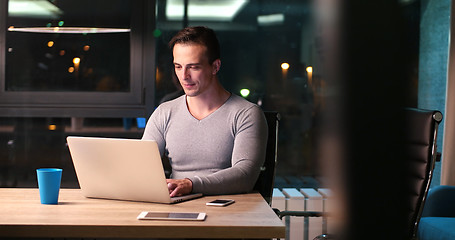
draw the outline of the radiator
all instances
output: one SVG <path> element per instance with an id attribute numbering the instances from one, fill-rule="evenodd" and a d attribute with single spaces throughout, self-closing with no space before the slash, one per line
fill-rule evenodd
<path id="1" fill-rule="evenodd" d="M 321 189 L 305 188 L 298 189 L 294 188 L 285 188 L 281 189 L 275 188 L 273 192 L 272 203 L 272 207 L 280 210 L 281 211 L 315 211 L 330 212 L 331 202 L 331 192 L 329 189 L 319 188 Z M 286 240 L 311 240 L 317 236 L 326 233 L 330 233 L 330 220 L 324 217 L 297 217 L 292 216 L 288 217 L 284 217 L 282 220 L 286 227 Z"/>

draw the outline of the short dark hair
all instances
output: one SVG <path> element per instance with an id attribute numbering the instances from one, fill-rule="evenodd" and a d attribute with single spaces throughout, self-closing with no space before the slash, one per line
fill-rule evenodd
<path id="1" fill-rule="evenodd" d="M 172 51 L 176 44 L 198 44 L 206 46 L 209 63 L 213 63 L 215 60 L 220 58 L 220 48 L 218 40 L 214 31 L 208 27 L 200 26 L 196 26 L 192 27 L 187 27 L 181 30 L 169 41 L 169 46 Z"/>

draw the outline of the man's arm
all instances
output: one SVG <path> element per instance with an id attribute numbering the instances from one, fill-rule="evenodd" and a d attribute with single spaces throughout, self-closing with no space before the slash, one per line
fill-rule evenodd
<path id="1" fill-rule="evenodd" d="M 161 157 L 162 156 L 164 155 L 165 147 L 165 143 L 164 134 L 166 126 L 165 116 L 166 115 L 161 112 L 161 110 L 159 106 L 152 114 L 148 120 L 142 137 L 142 140 L 152 140 L 156 141 L 160 152 Z"/>
<path id="2" fill-rule="evenodd" d="M 161 156 L 164 156 L 165 141 L 164 137 L 164 133 L 166 125 L 165 119 L 163 113 L 160 112 L 161 109 L 158 109 L 153 112 L 148 121 L 143 135 L 142 140 L 154 140 L 157 142 L 158 146 Z M 168 188 L 170 197 L 180 196 L 189 194 L 192 190 L 192 184 L 191 180 L 187 179 L 167 179 Z"/>

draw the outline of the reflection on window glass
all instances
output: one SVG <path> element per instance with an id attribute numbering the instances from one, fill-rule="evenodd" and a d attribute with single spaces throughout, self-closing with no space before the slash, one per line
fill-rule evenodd
<path id="1" fill-rule="evenodd" d="M 10 0 L 8 10 L 8 30 L 6 36 L 6 91 L 43 91 L 126 92 L 130 91 L 130 29 L 130 19 L 131 13 L 130 2 L 122 0 L 107 1 L 26 1 Z"/>

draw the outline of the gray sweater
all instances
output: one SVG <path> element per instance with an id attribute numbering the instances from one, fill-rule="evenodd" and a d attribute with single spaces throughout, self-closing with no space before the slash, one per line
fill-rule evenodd
<path id="1" fill-rule="evenodd" d="M 220 194 L 242 193 L 251 191 L 256 181 L 265 158 L 265 152 L 267 140 L 267 124 L 262 110 L 256 105 L 238 96 L 232 94 L 230 98 L 217 110 L 201 120 L 195 118 L 188 112 L 185 95 L 171 101 L 161 104 L 153 113 L 149 119 L 142 139 L 153 140 L 157 141 L 161 155 L 168 155 L 172 169 L 172 178 L 176 179 L 189 178 L 193 183 L 193 192 L 199 192 L 207 195 Z"/>

